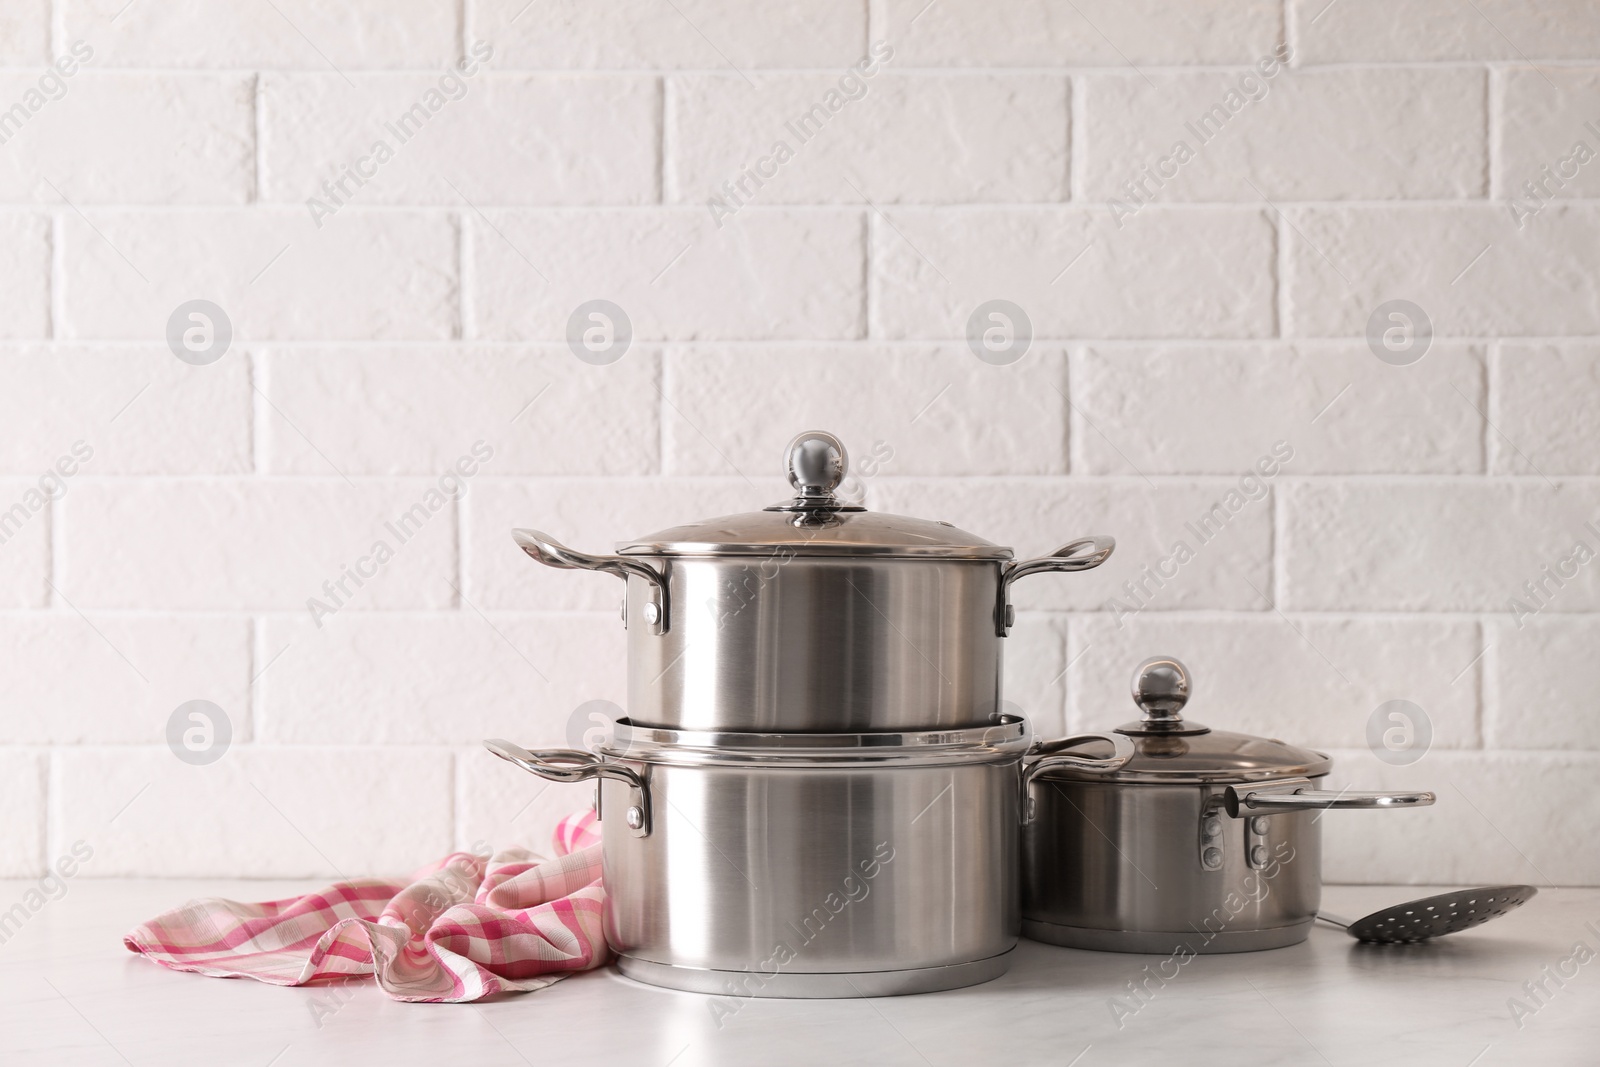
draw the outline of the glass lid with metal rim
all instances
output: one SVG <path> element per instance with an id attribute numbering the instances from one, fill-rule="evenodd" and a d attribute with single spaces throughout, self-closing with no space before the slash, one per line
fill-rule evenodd
<path id="1" fill-rule="evenodd" d="M 1074 775 L 1072 768 L 1049 772 L 1049 776 L 1110 782 L 1227 784 L 1287 778 L 1317 778 L 1329 773 L 1333 762 L 1326 754 L 1271 738 L 1217 730 L 1183 718 L 1180 712 L 1190 696 L 1190 672 L 1174 657 L 1154 657 L 1138 665 L 1132 681 L 1132 697 L 1143 713 L 1142 719 L 1116 727 L 1116 732 L 1133 738 L 1137 754 L 1117 771 Z"/>
<path id="2" fill-rule="evenodd" d="M 835 492 L 848 470 L 848 453 L 839 438 L 822 431 L 805 431 L 791 440 L 786 453 L 788 476 L 797 496 L 759 511 L 720 517 L 678 526 L 617 544 L 619 555 L 743 555 L 856 556 L 989 560 L 1012 560 L 1013 552 L 945 522 L 872 512 L 840 498 Z"/>

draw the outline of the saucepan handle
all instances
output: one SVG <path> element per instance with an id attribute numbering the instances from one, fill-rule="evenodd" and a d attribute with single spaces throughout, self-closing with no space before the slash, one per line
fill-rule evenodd
<path id="1" fill-rule="evenodd" d="M 644 837 L 650 834 L 652 815 L 649 786 L 641 775 L 628 767 L 605 761 L 593 753 L 571 749 L 528 750 L 503 739 L 491 739 L 483 742 L 489 751 L 531 773 L 551 781 L 570 784 L 588 780 L 609 778 L 626 784 L 630 791 L 630 805 L 625 814 L 625 821 L 632 836 Z"/>
<path id="2" fill-rule="evenodd" d="M 996 613 L 997 636 L 1006 637 L 1014 621 L 1014 609 L 1009 600 L 1009 588 L 1016 580 L 1033 574 L 1054 571 L 1081 571 L 1100 566 L 1115 550 L 1115 539 L 1109 536 L 1094 535 L 1069 542 L 1045 557 L 1007 563 L 1003 566 L 999 586 Z"/>
<path id="3" fill-rule="evenodd" d="M 631 575 L 643 579 L 653 587 L 653 598 L 645 608 L 646 620 L 653 634 L 662 635 L 670 629 L 668 581 L 664 574 L 642 560 L 625 556 L 582 553 L 567 547 L 541 531 L 529 529 L 513 529 L 513 540 L 531 557 L 544 565 L 560 569 L 591 570 L 615 575 L 625 580 Z"/>
<path id="4" fill-rule="evenodd" d="M 1437 796 L 1431 792 L 1364 792 L 1315 790 L 1294 786 L 1257 789 L 1246 787 L 1230 787 L 1224 792 L 1223 801 L 1227 813 L 1233 817 L 1319 809 L 1392 809 L 1422 807 L 1434 804 Z"/>
<path id="5" fill-rule="evenodd" d="M 1025 761 L 1021 778 L 1023 823 L 1030 822 L 1034 816 L 1029 796 L 1029 786 L 1039 775 L 1055 768 L 1071 767 L 1092 773 L 1110 772 L 1119 769 L 1132 759 L 1137 752 L 1133 741 L 1125 735 L 1112 733 L 1075 735 L 1057 739 L 1036 742 L 1030 749 Z M 1097 741 L 1108 743 L 1113 749 L 1110 757 L 1095 757 L 1067 751 L 1082 745 Z"/>

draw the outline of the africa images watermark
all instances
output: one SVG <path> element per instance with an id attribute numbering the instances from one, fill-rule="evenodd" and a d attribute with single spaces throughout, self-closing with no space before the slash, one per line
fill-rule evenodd
<path id="1" fill-rule="evenodd" d="M 1263 100 L 1270 90 L 1270 81 L 1282 71 L 1291 54 L 1291 47 L 1285 43 L 1257 61 L 1252 69 L 1240 75 L 1234 85 L 1225 92 L 1221 100 L 1202 112 L 1196 119 L 1184 121 L 1184 129 L 1195 141 L 1194 147 L 1184 138 L 1176 140 L 1169 151 L 1151 163 L 1141 165 L 1138 174 L 1121 182 L 1121 188 L 1129 200 L 1114 198 L 1107 201 L 1107 206 L 1118 229 L 1156 198 L 1157 194 L 1179 175 L 1183 167 L 1198 157 L 1200 150 L 1220 135 L 1233 117 L 1239 114 L 1249 105 Z"/>
<path id="2" fill-rule="evenodd" d="M 1177 578 L 1182 568 L 1198 556 L 1198 551 L 1222 533 L 1232 519 L 1250 505 L 1266 499 L 1270 492 L 1269 483 L 1296 454 L 1289 442 L 1279 440 L 1273 444 L 1269 454 L 1259 457 L 1253 467 L 1239 478 L 1236 487 L 1229 490 L 1196 519 L 1186 522 L 1184 529 L 1195 540 L 1192 546 L 1188 538 L 1178 537 L 1167 555 L 1143 567 L 1138 577 L 1124 582 L 1121 590 L 1127 599 L 1112 597 L 1106 602 L 1106 609 L 1112 612 L 1119 630 L 1127 618 L 1144 611 L 1167 585 Z"/>
<path id="3" fill-rule="evenodd" d="M 1582 569 L 1596 558 L 1596 552 L 1587 539 L 1578 539 L 1569 553 L 1543 565 L 1539 573 L 1523 582 L 1521 589 L 1524 599 L 1513 595 L 1506 604 L 1519 630 L 1525 626 L 1528 619 L 1545 610 L 1566 585 L 1577 577 Z M 1585 523 L 1583 531 L 1600 540 L 1600 529 L 1593 519 Z"/>
<path id="4" fill-rule="evenodd" d="M 1407 699 L 1391 699 L 1377 706 L 1369 716 L 1366 728 L 1367 746 L 1376 758 L 1393 766 L 1407 766 L 1422 759 L 1431 748 L 1433 733 L 1431 719 L 1422 707 Z"/>
<path id="5" fill-rule="evenodd" d="M 863 456 L 853 457 L 853 463 L 835 492 L 839 498 L 851 504 L 860 504 L 865 501 L 867 482 L 881 474 L 883 470 L 895 457 L 895 449 L 885 440 L 878 439 L 873 441 L 870 452 Z"/>
<path id="6" fill-rule="evenodd" d="M 1556 993 L 1567 991 L 1566 984 L 1579 975 L 1580 969 L 1596 958 L 1596 950 L 1582 939 L 1574 943 L 1570 952 L 1553 964 L 1545 963 L 1535 978 L 1522 983 L 1523 997 L 1507 997 L 1507 1006 L 1511 1019 L 1521 1031 L 1529 1019 L 1554 1000 Z M 1583 928 L 1600 942 L 1600 926 L 1590 919 Z"/>
<path id="7" fill-rule="evenodd" d="M 819 101 L 784 123 L 785 138 L 776 139 L 765 155 L 742 167 L 736 175 L 722 183 L 719 190 L 707 199 L 707 207 L 717 228 L 755 198 L 756 193 L 796 156 L 796 150 L 814 139 L 828 123 L 851 103 L 861 100 L 869 91 L 868 80 L 881 71 L 881 65 L 893 58 L 894 49 L 886 40 L 872 42 L 866 56 L 845 71 Z"/>
<path id="8" fill-rule="evenodd" d="M 461 100 L 468 93 L 468 82 L 493 55 L 493 45 L 477 40 L 469 49 L 469 55 L 439 77 L 436 85 L 427 89 L 408 107 L 392 120 L 384 123 L 384 133 L 373 141 L 366 153 L 339 168 L 335 177 L 322 181 L 321 188 L 326 200 L 315 196 L 306 199 L 306 205 L 316 228 L 321 230 L 325 219 L 333 216 L 353 198 L 356 192 L 376 177 L 380 169 L 396 157 L 398 149 L 420 133 L 430 120 L 452 102 Z"/>
<path id="9" fill-rule="evenodd" d="M 795 935 L 792 944 L 788 939 L 777 942 L 766 959 L 744 971 L 741 978 L 727 980 L 726 995 L 716 997 L 707 1003 L 710 1014 L 719 1029 L 774 979 L 850 905 L 865 900 L 871 892 L 871 883 L 895 857 L 895 849 L 886 841 L 877 844 L 871 857 L 860 861 L 844 878 L 839 888 L 826 894 L 820 903 L 804 916 L 798 924 L 791 920 L 788 925 Z"/>
<path id="10" fill-rule="evenodd" d="M 68 488 L 67 480 L 77 474 L 81 465 L 88 462 L 94 455 L 93 447 L 80 439 L 71 446 L 70 453 L 58 457 L 55 463 L 41 474 L 36 482 L 36 487 L 28 487 L 16 502 L 0 511 L 0 546 L 9 542 L 31 518 L 45 509 L 51 501 L 65 496 Z"/>
<path id="11" fill-rule="evenodd" d="M 1265 901 L 1270 894 L 1271 882 L 1296 856 L 1295 849 L 1285 841 L 1279 841 L 1269 862 L 1263 869 L 1250 871 L 1240 889 L 1231 890 L 1191 934 L 1174 934 L 1179 940 L 1169 955 L 1142 968 L 1139 976 L 1125 983 L 1126 995 L 1119 994 L 1108 997 L 1107 1006 L 1119 1030 L 1125 1027 L 1128 1019 L 1137 1015 L 1171 982 L 1180 976 L 1184 967 L 1241 915 Z"/>
<path id="12" fill-rule="evenodd" d="M 1519 230 L 1525 228 L 1533 218 L 1556 197 L 1556 193 L 1577 177 L 1581 169 L 1596 158 L 1596 151 L 1589 146 L 1585 140 L 1578 139 L 1564 155 L 1558 157 L 1553 164 L 1541 165 L 1538 177 L 1523 181 L 1519 187 L 1522 197 L 1515 195 L 1509 196 L 1506 203 L 1512 219 Z M 1600 124 L 1592 119 L 1585 122 L 1583 130 L 1600 139 Z"/>
<path id="13" fill-rule="evenodd" d="M 322 593 L 326 600 L 314 596 L 307 598 L 306 607 L 319 630 L 325 619 L 334 615 L 396 555 L 397 551 L 416 536 L 432 517 L 446 509 L 448 504 L 466 491 L 466 484 L 494 454 L 494 448 L 481 439 L 471 446 L 470 455 L 460 456 L 452 468 L 439 477 L 435 485 L 426 490 L 420 499 L 393 519 L 385 520 L 384 529 L 389 536 L 376 539 L 366 554 L 342 568 L 339 577 L 323 582 Z"/>
<path id="14" fill-rule="evenodd" d="M 57 57 L 49 68 L 39 77 L 34 85 L 24 90 L 18 100 L 0 112 L 0 145 L 6 144 L 21 131 L 28 121 L 50 103 L 65 98 L 69 88 L 67 81 L 77 73 L 81 64 L 87 64 L 94 54 L 93 47 L 81 39 L 73 42 L 68 51 Z"/>
<path id="15" fill-rule="evenodd" d="M 204 766 L 220 760 L 230 748 L 232 737 L 231 719 L 223 708 L 215 703 L 204 699 L 193 699 L 180 704 L 169 716 L 165 736 L 169 749 L 181 761 L 192 766 Z"/>
<path id="16" fill-rule="evenodd" d="M 91 859 L 94 853 L 93 847 L 81 839 L 72 843 L 68 854 L 60 856 L 37 883 L 24 891 L 20 900 L 0 914 L 0 946 L 9 942 L 31 918 L 52 902 L 63 898 L 69 889 L 68 880 L 76 876 L 80 865 Z"/>

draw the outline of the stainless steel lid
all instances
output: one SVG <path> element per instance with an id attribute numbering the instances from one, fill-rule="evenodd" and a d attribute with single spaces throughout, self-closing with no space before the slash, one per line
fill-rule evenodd
<path id="1" fill-rule="evenodd" d="M 678 526 L 617 544 L 617 553 L 628 555 L 864 556 L 988 560 L 1011 560 L 1014 552 L 944 522 L 873 512 L 840 498 L 835 492 L 848 471 L 848 455 L 840 439 L 824 431 L 805 431 L 791 440 L 786 453 L 788 476 L 797 496 L 759 511 L 719 517 Z"/>
<path id="2" fill-rule="evenodd" d="M 1144 714 L 1140 720 L 1117 727 L 1116 732 L 1133 738 L 1137 754 L 1117 771 L 1092 775 L 1075 775 L 1068 769 L 1055 774 L 1061 777 L 1079 777 L 1100 782 L 1189 783 L 1228 784 L 1290 777 L 1315 778 L 1330 772 L 1333 761 L 1326 754 L 1271 738 L 1217 730 L 1182 718 L 1181 710 L 1190 696 L 1190 673 L 1180 661 L 1171 657 L 1154 657 L 1140 664 L 1133 676 L 1131 695 Z"/>

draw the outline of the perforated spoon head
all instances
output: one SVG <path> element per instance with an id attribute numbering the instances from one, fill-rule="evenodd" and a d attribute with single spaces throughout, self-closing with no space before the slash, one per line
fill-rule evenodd
<path id="1" fill-rule="evenodd" d="M 1455 891 L 1401 904 L 1372 913 L 1350 924 L 1346 932 L 1363 942 L 1391 944 L 1419 942 L 1468 929 L 1489 921 L 1517 908 L 1537 894 L 1537 888 L 1527 885 L 1504 885 Z"/>

